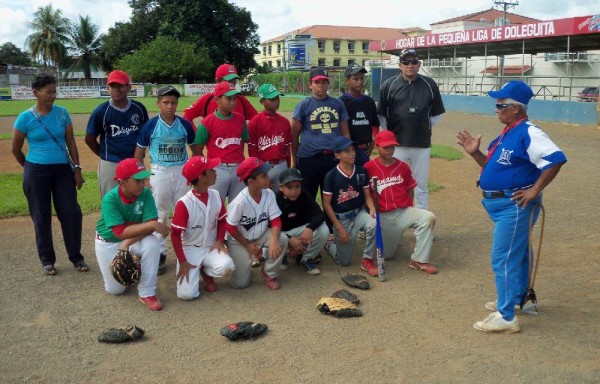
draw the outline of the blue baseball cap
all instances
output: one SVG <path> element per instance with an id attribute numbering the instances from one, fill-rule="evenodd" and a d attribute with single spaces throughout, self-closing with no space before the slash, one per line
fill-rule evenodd
<path id="1" fill-rule="evenodd" d="M 344 136 L 340 136 L 336 138 L 335 139 L 333 143 L 333 148 L 334 152 L 338 152 L 346 150 L 349 146 L 353 145 L 353 144 L 352 140 Z"/>
<path id="2" fill-rule="evenodd" d="M 527 105 L 530 100 L 534 95 L 532 89 L 528 85 L 521 81 L 512 80 L 503 85 L 501 89 L 497 91 L 488 91 L 488 96 L 498 99 L 505 99 L 509 98 L 514 100 L 525 105 Z"/>

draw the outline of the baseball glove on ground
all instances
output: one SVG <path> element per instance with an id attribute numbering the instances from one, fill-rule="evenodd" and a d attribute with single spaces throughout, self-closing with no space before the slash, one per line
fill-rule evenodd
<path id="1" fill-rule="evenodd" d="M 237 322 L 239 323 L 230 324 L 224 327 L 220 330 L 221 335 L 226 336 L 229 340 L 234 341 L 241 339 L 251 339 L 256 338 L 262 335 L 267 332 L 268 328 L 267 324 L 248 322 Z"/>
<path id="2" fill-rule="evenodd" d="M 345 289 L 341 289 L 330 295 L 334 298 L 339 298 L 344 299 L 354 304 L 359 304 L 359 300 L 357 295 Z"/>
<path id="3" fill-rule="evenodd" d="M 126 287 L 128 287 L 138 282 L 141 274 L 140 257 L 132 255 L 128 250 L 119 249 L 110 266 L 111 272 L 115 280 Z"/>
<path id="4" fill-rule="evenodd" d="M 114 343 L 122 343 L 131 341 L 139 339 L 143 337 L 145 333 L 142 329 L 135 326 L 136 325 L 131 325 L 124 328 L 111 328 L 104 331 L 99 335 L 98 340 L 99 342 Z"/>
<path id="5" fill-rule="evenodd" d="M 322 297 L 319 301 L 317 305 L 317 309 L 321 312 L 325 314 L 329 314 L 338 317 L 358 317 L 362 316 L 362 312 L 358 309 L 356 305 L 347 300 L 339 298 L 327 297 Z"/>
<path id="6" fill-rule="evenodd" d="M 351 274 L 349 273 L 344 276 L 340 275 L 343 281 L 349 286 L 365 290 L 370 288 L 370 285 L 367 279 L 364 275 L 353 273 Z"/>

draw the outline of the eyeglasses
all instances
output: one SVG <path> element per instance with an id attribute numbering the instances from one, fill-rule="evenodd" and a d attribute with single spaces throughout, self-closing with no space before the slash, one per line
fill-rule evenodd
<path id="1" fill-rule="evenodd" d="M 496 106 L 495 106 L 497 110 L 501 110 L 513 105 L 515 104 L 496 104 Z"/>
<path id="2" fill-rule="evenodd" d="M 411 64 L 415 65 L 419 64 L 419 60 L 418 59 L 414 59 L 408 60 L 405 59 L 401 60 L 401 62 L 403 65 L 407 65 Z"/>
<path id="3" fill-rule="evenodd" d="M 41 93 L 47 96 L 52 96 L 56 97 L 57 93 L 56 91 L 42 91 Z"/>

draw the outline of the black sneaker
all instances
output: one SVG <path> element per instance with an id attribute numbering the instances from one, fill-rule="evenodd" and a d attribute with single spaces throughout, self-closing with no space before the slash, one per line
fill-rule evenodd
<path id="1" fill-rule="evenodd" d="M 157 275 L 162 275 L 165 273 L 166 269 L 165 262 L 166 264 L 166 255 L 165 253 L 161 253 L 160 256 L 159 264 L 157 272 Z"/>
<path id="2" fill-rule="evenodd" d="M 281 270 L 286 270 L 289 266 L 289 261 L 287 255 L 288 254 L 284 255 L 281 266 Z"/>
<path id="3" fill-rule="evenodd" d="M 320 271 L 316 266 L 313 261 L 314 260 L 301 260 L 300 263 L 306 270 L 309 275 L 316 275 L 320 274 Z"/>

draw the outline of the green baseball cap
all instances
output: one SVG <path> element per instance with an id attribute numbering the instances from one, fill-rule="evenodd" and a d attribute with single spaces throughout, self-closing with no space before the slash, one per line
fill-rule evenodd
<path id="1" fill-rule="evenodd" d="M 266 84 L 261 85 L 257 92 L 260 99 L 272 99 L 278 96 L 284 96 L 284 94 L 278 91 L 278 89 L 273 85 L 268 83 L 264 83 Z"/>

